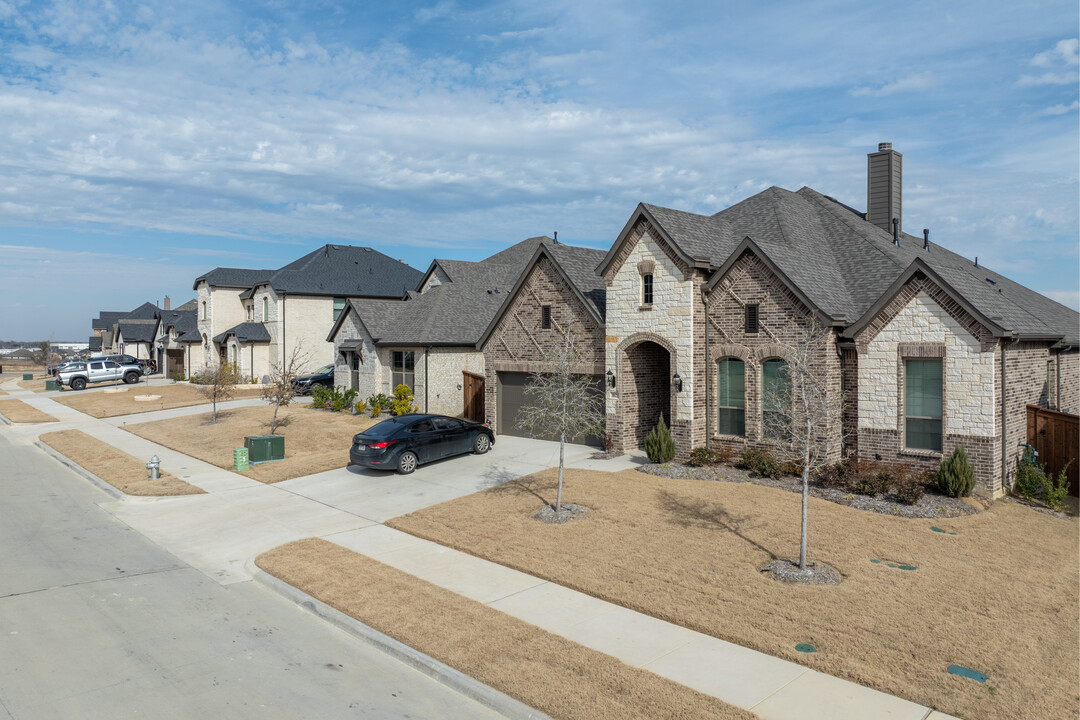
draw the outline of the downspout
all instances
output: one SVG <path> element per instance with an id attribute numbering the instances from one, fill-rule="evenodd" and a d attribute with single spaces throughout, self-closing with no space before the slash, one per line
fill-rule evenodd
<path id="1" fill-rule="evenodd" d="M 709 370 L 711 362 L 709 358 L 710 354 L 709 335 L 709 327 L 710 323 L 709 316 L 708 296 L 704 287 L 702 287 L 702 298 L 704 310 L 705 375 L 706 381 L 705 396 L 706 406 L 705 410 L 706 426 L 706 432 L 705 445 L 706 449 L 711 449 L 711 410 L 710 393 L 711 383 Z"/>
<path id="2" fill-rule="evenodd" d="M 431 346 L 429 345 L 425 347 L 425 413 L 429 412 L 429 389 L 430 385 L 429 362 L 428 362 Z"/>

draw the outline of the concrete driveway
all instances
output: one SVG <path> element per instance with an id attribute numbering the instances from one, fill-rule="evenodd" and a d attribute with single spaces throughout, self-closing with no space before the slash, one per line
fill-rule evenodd
<path id="1" fill-rule="evenodd" d="M 123 522 L 172 551 L 184 561 L 225 585 L 251 579 L 245 564 L 252 556 L 294 540 L 315 536 L 333 540 L 336 535 L 379 524 L 391 518 L 460 497 L 558 464 L 558 443 L 500 435 L 491 451 L 484 455 L 464 455 L 423 466 L 408 476 L 360 468 L 342 468 L 266 486 L 242 475 L 208 467 L 207 483 L 195 470 L 188 480 L 210 491 L 204 495 L 157 498 L 127 497 L 101 505 Z M 637 454 L 609 460 L 590 460 L 595 448 L 576 445 L 565 446 L 566 466 L 612 471 L 632 467 L 645 461 Z M 335 448 L 329 451 L 348 452 Z"/>

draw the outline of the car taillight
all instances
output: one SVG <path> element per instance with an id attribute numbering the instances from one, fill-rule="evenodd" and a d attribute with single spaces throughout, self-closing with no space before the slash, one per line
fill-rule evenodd
<path id="1" fill-rule="evenodd" d="M 368 446 L 372 449 L 377 449 L 379 450 L 384 449 L 389 446 L 396 443 L 398 441 L 384 441 L 374 444 Z"/>

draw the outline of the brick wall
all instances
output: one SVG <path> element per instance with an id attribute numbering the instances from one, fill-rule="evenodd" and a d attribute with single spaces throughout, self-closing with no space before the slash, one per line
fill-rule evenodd
<path id="1" fill-rule="evenodd" d="M 1047 406 L 1047 362 L 1050 356 L 1048 343 L 1013 343 L 1003 340 L 1006 372 L 1005 402 L 1006 406 L 1005 448 L 1006 454 L 1006 476 L 1003 482 L 1003 488 L 1011 488 L 1014 482 L 1017 462 L 1022 454 L 1021 444 L 1027 441 L 1027 404 Z"/>
<path id="2" fill-rule="evenodd" d="M 1064 412 L 1075 414 L 1080 414 L 1080 352 L 1075 351 L 1056 353 L 1057 362 L 1056 367 L 1057 408 Z"/>
<path id="3" fill-rule="evenodd" d="M 709 299 L 708 402 L 715 403 L 717 362 L 725 358 L 738 358 L 744 362 L 745 382 L 745 437 L 722 436 L 715 433 L 717 406 L 710 407 L 714 444 L 727 445 L 739 450 L 747 446 L 764 447 L 761 414 L 762 399 L 761 384 L 762 363 L 771 358 L 788 358 L 799 340 L 814 323 L 809 310 L 759 258 L 748 251 L 732 265 L 727 274 L 714 288 Z M 843 389 L 841 363 L 836 347 L 836 335 L 830 332 L 823 348 L 814 360 L 817 371 L 826 378 L 830 393 L 839 398 Z M 745 307 L 752 304 L 759 305 L 759 333 L 746 333 Z M 832 459 L 840 459 L 842 449 L 839 426 L 830 440 Z M 703 396 L 701 406 L 703 416 L 705 400 Z"/>
<path id="4" fill-rule="evenodd" d="M 482 348 L 485 380 L 485 414 L 489 424 L 498 428 L 497 372 L 540 372 L 546 369 L 545 354 L 552 344 L 563 340 L 563 333 L 569 330 L 580 347 L 587 351 L 586 361 L 580 369 L 583 374 L 604 374 L 604 330 L 577 297 L 549 258 L 542 256 L 531 270 Z M 542 328 L 541 317 L 543 305 L 551 306 L 551 329 Z"/>

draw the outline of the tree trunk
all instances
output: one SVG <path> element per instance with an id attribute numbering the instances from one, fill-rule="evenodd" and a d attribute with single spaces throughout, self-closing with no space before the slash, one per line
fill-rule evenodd
<path id="1" fill-rule="evenodd" d="M 557 491 L 557 497 L 555 507 L 556 515 L 561 511 L 561 500 L 563 485 L 564 455 L 564 450 L 565 434 L 560 434 L 559 461 L 559 467 Z"/>
<path id="2" fill-rule="evenodd" d="M 801 537 L 800 548 L 799 569 L 806 570 L 807 541 L 808 531 L 808 515 L 807 511 L 808 501 L 808 491 L 809 467 L 804 467 L 802 478 L 801 524 Z"/>

